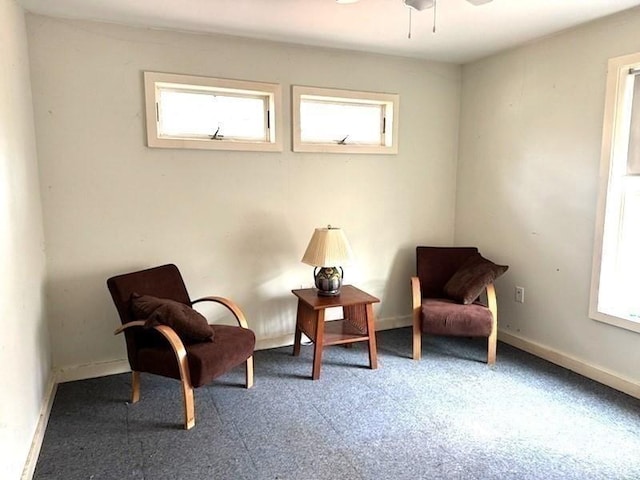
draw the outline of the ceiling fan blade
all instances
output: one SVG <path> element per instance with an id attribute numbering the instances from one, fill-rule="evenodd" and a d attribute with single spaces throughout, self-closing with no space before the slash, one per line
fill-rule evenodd
<path id="1" fill-rule="evenodd" d="M 477 6 L 491 2 L 493 0 L 467 0 L 467 2 Z"/>
<path id="2" fill-rule="evenodd" d="M 404 3 L 406 6 L 414 8 L 416 10 L 420 11 L 433 7 L 434 3 L 434 0 L 404 0 Z"/>

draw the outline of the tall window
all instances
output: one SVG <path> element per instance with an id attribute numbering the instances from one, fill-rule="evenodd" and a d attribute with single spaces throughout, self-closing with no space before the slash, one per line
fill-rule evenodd
<path id="1" fill-rule="evenodd" d="M 640 332 L 640 53 L 611 59 L 609 65 L 603 134 L 601 178 L 591 294 L 590 313 L 592 318 L 632 330 Z"/>
<path id="2" fill-rule="evenodd" d="M 145 85 L 148 147 L 241 150 L 282 151 L 281 124 L 278 120 L 280 109 L 280 86 L 274 84 L 151 72 L 145 72 Z"/>

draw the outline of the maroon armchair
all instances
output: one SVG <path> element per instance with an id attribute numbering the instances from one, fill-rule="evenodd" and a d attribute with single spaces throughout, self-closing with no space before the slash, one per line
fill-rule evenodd
<path id="1" fill-rule="evenodd" d="M 193 389 L 209 383 L 214 379 L 246 361 L 246 388 L 253 386 L 253 353 L 255 345 L 255 335 L 248 327 L 244 314 L 233 301 L 220 297 L 206 297 L 191 301 L 178 268 L 170 264 L 116 276 L 107 279 L 107 285 L 119 314 L 122 325 L 114 334 L 125 333 L 128 359 L 132 370 L 132 403 L 136 403 L 140 396 L 140 373 L 145 372 L 181 380 L 184 399 L 185 428 L 190 430 L 195 424 L 195 414 Z M 190 307 L 194 304 L 206 301 L 224 305 L 234 316 L 240 326 L 222 325 L 209 325 L 205 318 Z"/>
<path id="2" fill-rule="evenodd" d="M 420 246 L 416 248 L 417 275 L 411 278 L 413 311 L 413 360 L 421 359 L 422 334 L 455 336 L 484 337 L 488 338 L 488 349 L 487 364 L 494 364 L 496 357 L 497 335 L 497 304 L 493 281 L 507 270 L 507 266 L 497 265 L 483 258 L 475 247 L 430 247 Z M 486 304 L 480 302 L 478 297 L 486 291 Z"/>

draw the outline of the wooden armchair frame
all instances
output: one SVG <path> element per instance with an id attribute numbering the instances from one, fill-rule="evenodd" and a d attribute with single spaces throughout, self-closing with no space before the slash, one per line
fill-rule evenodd
<path id="1" fill-rule="evenodd" d="M 412 299 L 412 314 L 413 336 L 413 360 L 420 360 L 421 356 L 422 344 L 421 314 L 422 304 L 422 296 L 419 277 L 415 276 L 411 277 Z M 494 284 L 492 283 L 485 288 L 487 299 L 488 307 L 492 315 L 492 321 L 491 332 L 488 338 L 488 344 L 487 365 L 494 365 L 496 360 L 497 336 L 497 302 Z"/>
<path id="2" fill-rule="evenodd" d="M 161 333 L 168 342 L 174 352 L 178 365 L 184 400 L 184 426 L 188 430 L 195 426 L 195 411 L 193 387 L 190 376 L 186 349 L 182 341 L 173 329 L 164 325 L 151 327 Z M 233 314 L 240 327 L 248 329 L 248 325 L 245 317 L 239 306 L 229 299 L 215 296 L 209 296 L 192 301 L 192 305 L 201 302 L 213 302 L 224 306 Z M 132 370 L 132 384 L 131 403 L 137 403 L 140 398 L 140 372 Z M 246 360 L 246 389 L 252 388 L 254 382 L 254 372 L 253 355 Z M 126 323 L 114 331 L 115 336 L 130 328 L 144 327 L 145 320 L 137 320 Z"/>

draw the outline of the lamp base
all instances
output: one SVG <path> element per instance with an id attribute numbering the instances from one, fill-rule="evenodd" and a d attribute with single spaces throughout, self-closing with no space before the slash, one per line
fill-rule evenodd
<path id="1" fill-rule="evenodd" d="M 340 290 L 326 291 L 318 289 L 317 288 L 317 292 L 318 296 L 329 297 L 339 296 L 340 294 Z"/>
<path id="2" fill-rule="evenodd" d="M 340 288 L 342 284 L 343 271 L 341 267 L 317 267 L 314 269 L 315 285 L 318 290 L 318 296 L 338 296 L 340 293 Z"/>

